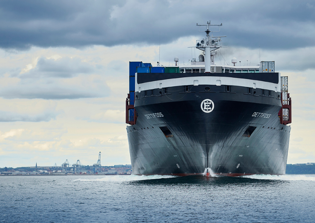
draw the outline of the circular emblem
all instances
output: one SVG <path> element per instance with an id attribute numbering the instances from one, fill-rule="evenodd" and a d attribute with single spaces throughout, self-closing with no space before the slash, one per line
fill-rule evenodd
<path id="1" fill-rule="evenodd" d="M 213 111 L 214 109 L 214 105 L 213 101 L 209 99 L 206 99 L 202 101 L 201 104 L 201 110 L 206 113 L 209 113 Z"/>

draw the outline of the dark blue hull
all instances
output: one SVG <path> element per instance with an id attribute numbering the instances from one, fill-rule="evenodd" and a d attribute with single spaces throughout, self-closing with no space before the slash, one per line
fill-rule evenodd
<path id="1" fill-rule="evenodd" d="M 273 92 L 266 95 L 262 89 L 256 89 L 249 93 L 248 88 L 238 87 L 233 87 L 227 91 L 225 86 L 200 86 L 177 87 L 169 88 L 166 93 L 163 89 L 156 89 L 152 91 L 136 93 L 135 107 L 137 114 L 137 121 L 135 125 L 127 127 L 128 138 L 133 174 L 168 174 L 181 175 L 202 174 L 208 166 L 216 173 L 224 175 L 261 174 L 285 174 L 291 127 L 280 124 L 278 113 L 281 107 L 280 94 Z M 214 104 L 213 112 L 207 113 L 202 111 L 201 104 L 204 99 L 211 99 Z"/>

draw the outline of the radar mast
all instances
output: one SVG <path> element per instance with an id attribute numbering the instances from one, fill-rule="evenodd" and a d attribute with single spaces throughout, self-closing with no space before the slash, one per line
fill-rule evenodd
<path id="1" fill-rule="evenodd" d="M 212 21 L 207 21 L 207 24 L 205 25 L 195 24 L 198 26 L 207 26 L 206 35 L 206 37 L 200 41 L 197 41 L 196 48 L 205 52 L 205 73 L 210 73 L 211 71 L 211 65 L 214 65 L 214 57 L 216 53 L 216 49 L 217 50 L 222 47 L 220 46 L 219 45 L 219 41 L 220 43 L 222 37 L 226 37 L 224 36 L 220 36 L 216 37 L 212 36 L 211 38 L 209 26 L 218 26 L 222 26 L 222 23 L 218 25 L 212 25 L 211 22 Z"/>

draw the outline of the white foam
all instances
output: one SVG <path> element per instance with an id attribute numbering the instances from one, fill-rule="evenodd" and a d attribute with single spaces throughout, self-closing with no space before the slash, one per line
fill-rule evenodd
<path id="1" fill-rule="evenodd" d="M 210 175 L 210 177 L 217 177 L 217 176 L 213 171 L 211 168 L 205 168 L 203 175 L 203 176 L 207 176 L 207 173 L 211 174 Z"/>
<path id="2" fill-rule="evenodd" d="M 312 174 L 308 175 L 254 175 L 242 176 L 240 177 L 253 179 L 266 180 L 274 180 L 291 181 L 315 181 L 315 175 Z"/>
<path id="3" fill-rule="evenodd" d="M 150 180 L 163 179 L 174 178 L 177 176 L 161 175 L 152 175 L 148 176 L 140 175 L 141 176 L 135 175 L 109 175 L 111 176 L 106 176 L 99 178 L 82 178 L 74 180 L 75 181 L 82 181 L 93 182 L 97 181 L 106 182 L 126 182 L 135 181 Z"/>

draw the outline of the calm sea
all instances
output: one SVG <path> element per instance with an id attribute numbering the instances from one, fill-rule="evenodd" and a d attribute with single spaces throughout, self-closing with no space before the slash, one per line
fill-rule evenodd
<path id="1" fill-rule="evenodd" d="M 130 176 L 22 176 L 0 177 L 0 222 L 315 222 L 315 175 L 300 175 L 268 176 L 254 175 L 254 176 L 238 178 L 220 177 L 211 178 L 193 177 Z"/>

